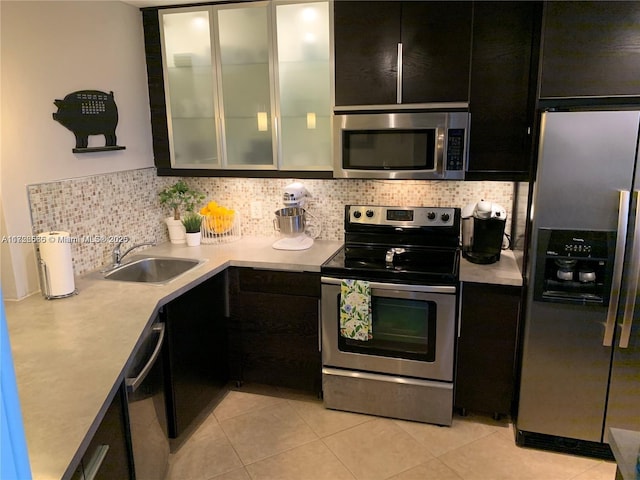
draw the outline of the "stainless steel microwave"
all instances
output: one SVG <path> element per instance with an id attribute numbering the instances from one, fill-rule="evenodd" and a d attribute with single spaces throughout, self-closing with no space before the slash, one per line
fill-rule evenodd
<path id="1" fill-rule="evenodd" d="M 469 112 L 397 112 L 369 113 L 336 113 L 334 119 L 334 177 L 339 178 L 418 179 L 463 179 L 467 163 L 469 138 L 470 116 Z"/>

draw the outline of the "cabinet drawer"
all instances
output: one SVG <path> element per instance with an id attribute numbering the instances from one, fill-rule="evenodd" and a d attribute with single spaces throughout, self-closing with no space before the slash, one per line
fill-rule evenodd
<path id="1" fill-rule="evenodd" d="M 240 268 L 231 270 L 230 286 L 232 293 L 247 292 L 256 292 L 297 296 L 320 297 L 320 277 L 318 273 L 298 272 L 289 272 L 265 270 L 259 270 Z"/>

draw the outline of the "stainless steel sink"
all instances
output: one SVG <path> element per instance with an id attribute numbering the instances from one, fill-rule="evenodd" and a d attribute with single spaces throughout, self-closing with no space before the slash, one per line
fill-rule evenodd
<path id="1" fill-rule="evenodd" d="M 203 260 L 185 258 L 163 257 L 143 257 L 122 265 L 104 274 L 105 279 L 121 281 L 160 284 L 166 284 L 180 275 L 194 268 L 204 262 Z"/>

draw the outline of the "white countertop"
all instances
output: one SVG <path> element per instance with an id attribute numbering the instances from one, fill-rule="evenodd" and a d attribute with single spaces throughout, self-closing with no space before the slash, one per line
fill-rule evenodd
<path id="1" fill-rule="evenodd" d="M 244 238 L 234 243 L 193 247 L 167 243 L 145 250 L 144 254 L 196 258 L 207 258 L 206 262 L 163 286 L 103 280 L 93 273 L 76 280 L 78 295 L 64 299 L 46 300 L 38 294 L 17 302 L 6 302 L 6 311 L 33 480 L 56 480 L 74 473 L 67 469 L 78 460 L 99 424 L 108 404 L 122 379 L 124 369 L 144 329 L 161 306 L 194 286 L 230 266 L 247 266 L 272 269 L 319 272 L 321 264 L 343 244 L 336 241 L 316 241 L 311 249 L 300 251 L 275 250 L 271 246 L 276 238 Z"/>
<path id="2" fill-rule="evenodd" d="M 515 253 L 510 250 L 505 250 L 501 253 L 500 258 L 497 262 L 490 264 L 477 264 L 467 261 L 461 254 L 460 271 L 460 282 L 468 282 L 512 286 L 523 286 L 523 277 Z"/>
<path id="3" fill-rule="evenodd" d="M 98 426 L 111 398 L 122 380 L 125 367 L 146 326 L 154 317 L 159 307 L 230 266 L 253 267 L 279 270 L 319 272 L 321 264 L 343 245 L 340 241 L 316 241 L 311 249 L 299 251 L 276 250 L 271 247 L 275 237 L 248 237 L 232 243 L 194 247 L 167 243 L 145 250 L 145 254 L 206 259 L 204 263 L 164 285 L 155 285 L 104 280 L 95 273 L 76 279 L 78 295 L 64 299 L 46 300 L 38 294 L 17 302 L 6 302 L 5 304 L 33 480 L 56 480 L 73 474 L 69 467 L 76 464 Z M 500 262 L 490 265 L 475 265 L 465 260 L 461 261 L 460 275 L 462 281 L 511 285 L 522 285 L 522 279 L 512 252 L 503 252 Z"/>
<path id="4" fill-rule="evenodd" d="M 623 480 L 637 480 L 640 476 L 639 470 L 637 470 L 637 465 L 640 464 L 640 432 L 617 428 L 609 428 L 609 434 L 610 446 L 615 458 L 617 465 L 617 470 Z"/>

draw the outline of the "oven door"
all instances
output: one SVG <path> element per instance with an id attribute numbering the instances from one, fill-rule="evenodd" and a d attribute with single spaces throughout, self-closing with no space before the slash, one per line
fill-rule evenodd
<path id="1" fill-rule="evenodd" d="M 322 358 L 324 366 L 444 381 L 453 381 L 454 351 L 456 328 L 456 288 L 452 286 L 431 286 L 394 284 L 371 282 L 372 338 L 365 342 L 342 337 L 339 332 L 341 279 L 322 277 Z"/>

